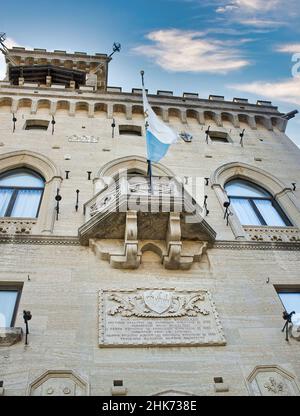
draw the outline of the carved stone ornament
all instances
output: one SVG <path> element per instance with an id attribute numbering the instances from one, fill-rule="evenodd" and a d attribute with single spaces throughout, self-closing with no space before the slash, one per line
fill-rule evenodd
<path id="1" fill-rule="evenodd" d="M 244 226 L 244 229 L 248 235 L 250 240 L 255 241 L 280 242 L 284 243 L 291 242 L 300 242 L 300 230 L 296 227 L 267 227 L 262 226 L 256 227 L 248 226 Z"/>
<path id="2" fill-rule="evenodd" d="M 0 347 L 7 347 L 12 345 L 22 340 L 22 337 L 23 333 L 22 328 L 0 328 Z"/>
<path id="3" fill-rule="evenodd" d="M 106 290 L 100 291 L 99 346 L 136 346 L 151 345 L 155 346 L 174 345 L 225 345 L 226 342 L 216 309 L 209 292 L 205 290 L 182 290 L 159 288 L 143 288 L 131 290 Z"/>
<path id="4" fill-rule="evenodd" d="M 205 301 L 205 293 L 193 293 L 189 295 L 175 294 L 169 291 L 163 290 L 147 290 L 132 297 L 126 297 L 115 294 L 111 294 L 108 299 L 115 302 L 115 306 L 113 306 L 107 311 L 108 315 L 112 315 L 121 314 L 121 316 L 156 317 L 163 317 L 197 316 L 198 314 L 209 315 L 209 311 L 201 306 L 201 302 Z"/>
<path id="5" fill-rule="evenodd" d="M 88 383 L 79 376 L 72 371 L 64 370 L 51 370 L 46 372 L 39 377 L 30 384 L 28 390 L 28 395 L 33 396 L 85 396 L 89 395 L 89 388 Z"/>
<path id="6" fill-rule="evenodd" d="M 8 235 L 11 234 L 26 235 L 31 234 L 32 230 L 32 229 L 36 224 L 37 220 L 24 219 L 20 219 L 2 218 L 0 221 L 0 234 Z"/>
<path id="7" fill-rule="evenodd" d="M 79 136 L 75 134 L 71 136 L 68 139 L 69 142 L 73 142 L 88 143 L 97 143 L 99 142 L 99 138 L 94 136 L 90 136 L 84 135 Z"/>
<path id="8" fill-rule="evenodd" d="M 168 226 L 165 240 L 161 242 L 161 248 L 157 246 L 156 251 L 160 258 L 163 266 L 167 269 L 175 270 L 177 269 L 186 270 L 190 269 L 193 263 L 201 261 L 202 256 L 206 252 L 208 245 L 208 241 L 194 241 L 189 243 L 189 250 L 185 250 L 185 242 L 181 240 L 180 214 L 176 213 L 169 213 Z M 97 256 L 104 260 L 108 260 L 112 267 L 120 269 L 135 269 L 140 267 L 143 248 L 143 242 L 138 240 L 138 215 L 136 211 L 128 211 L 126 214 L 125 239 L 121 246 L 110 247 L 113 240 L 109 240 L 109 247 L 107 248 L 105 240 L 90 239 L 89 244 Z M 111 195 L 108 195 L 102 203 L 109 203 Z M 159 222 L 156 227 L 157 229 L 164 228 Z M 148 220 L 147 224 L 151 223 Z"/>
<path id="9" fill-rule="evenodd" d="M 300 396 L 300 391 L 295 379 L 295 376 L 290 373 L 282 368 L 278 366 L 257 366 L 253 371 L 248 378 L 248 385 L 250 390 L 250 394 L 256 396 Z"/>

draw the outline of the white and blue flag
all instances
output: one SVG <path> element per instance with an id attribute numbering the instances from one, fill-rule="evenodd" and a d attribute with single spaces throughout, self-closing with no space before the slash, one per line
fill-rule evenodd
<path id="1" fill-rule="evenodd" d="M 164 157 L 167 152 L 170 145 L 176 142 L 177 138 L 177 134 L 173 130 L 160 120 L 152 109 L 148 101 L 145 90 L 143 85 L 143 100 L 144 112 L 146 124 L 146 132 L 147 154 L 147 159 L 153 162 L 157 162 Z"/>

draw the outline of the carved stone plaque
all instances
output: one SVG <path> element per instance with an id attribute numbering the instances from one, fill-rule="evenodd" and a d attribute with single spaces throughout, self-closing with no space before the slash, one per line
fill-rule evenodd
<path id="1" fill-rule="evenodd" d="M 68 139 L 69 142 L 73 142 L 90 143 L 97 143 L 99 142 L 99 138 L 94 136 L 90 136 L 84 135 L 79 136 L 75 134 L 71 136 Z"/>
<path id="2" fill-rule="evenodd" d="M 100 347 L 157 346 L 192 346 L 225 345 L 226 342 L 216 309 L 209 292 L 205 290 L 184 290 L 153 288 L 141 288 L 132 290 L 106 290 L 100 291 L 99 331 L 99 343 Z"/>
<path id="3" fill-rule="evenodd" d="M 286 370 L 278 366 L 257 366 L 252 372 L 248 378 L 248 381 L 251 395 L 258 396 L 299 396 L 300 394 L 299 388 L 295 380 L 294 375 L 290 373 Z"/>
<path id="4" fill-rule="evenodd" d="M 88 384 L 76 374 L 72 371 L 64 370 L 49 370 L 43 374 L 30 384 L 29 387 L 28 395 L 33 396 L 84 396 L 88 395 Z"/>

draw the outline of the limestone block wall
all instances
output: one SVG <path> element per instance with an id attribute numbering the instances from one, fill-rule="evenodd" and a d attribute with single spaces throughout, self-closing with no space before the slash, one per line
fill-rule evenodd
<path id="1" fill-rule="evenodd" d="M 85 94 L 75 101 L 71 92 L 46 91 L 38 89 L 38 94 L 45 97 L 23 98 L 27 95 L 34 95 L 34 91 L 26 92 L 18 88 L 1 87 L 0 92 L 0 146 L 1 154 L 25 150 L 39 153 L 45 156 L 58 167 L 62 180 L 59 187 L 62 196 L 60 221 L 54 223 L 53 234 L 58 235 L 77 235 L 77 229 L 83 222 L 82 205 L 94 195 L 93 181 L 87 181 L 87 171 L 92 171 L 91 178 L 95 178 L 97 173 L 104 164 L 119 158 L 135 155 L 145 157 L 145 141 L 143 137 L 126 135 L 119 135 L 118 128 L 121 124 L 140 126 L 144 135 L 144 121 L 141 112 L 141 96 L 137 94 Z M 187 131 L 193 135 L 192 143 L 186 143 L 180 139 L 169 151 L 163 162 L 174 175 L 196 177 L 210 177 L 216 169 L 226 163 L 237 162 L 245 163 L 274 175 L 287 189 L 294 182 L 299 183 L 299 150 L 276 125 L 275 118 L 282 121 L 274 107 L 264 107 L 247 104 L 243 111 L 250 117 L 258 117 L 258 122 L 254 125 L 246 123 L 247 118 L 239 117 L 243 120 L 237 128 L 236 115 L 225 113 L 218 119 L 217 115 L 222 113 L 221 109 L 229 106 L 228 102 L 211 102 L 207 100 L 196 105 L 207 108 L 190 109 L 190 101 L 180 102 L 180 111 L 175 111 L 170 101 L 181 101 L 176 98 L 156 96 L 152 98 L 154 108 L 156 103 L 161 106 L 161 115 L 165 110 L 169 114 L 168 123 L 178 132 Z M 208 196 L 209 216 L 207 220 L 216 231 L 219 239 L 229 239 L 234 238 L 231 230 L 222 218 L 223 208 L 217 198 L 214 190 L 208 185 L 204 190 Z M 51 134 L 51 122 L 47 131 L 24 130 L 26 119 L 40 119 L 50 121 L 55 114 L 55 132 Z M 225 143 L 205 142 L 207 125 L 213 130 L 223 131 L 229 134 L 231 142 Z M 97 143 L 69 142 L 68 138 L 76 134 L 78 136 L 92 136 L 99 139 Z M 102 111 L 90 113 L 90 106 L 96 107 L 98 95 L 102 100 Z M 80 190 L 80 210 L 75 213 L 76 188 Z M 240 145 L 240 131 L 245 127 L 244 146 Z M 17 119 L 15 132 L 13 134 L 12 111 Z M 63 99 L 65 104 L 53 106 L 60 98 L 55 96 L 59 94 Z M 194 117 L 196 111 L 204 113 L 204 119 Z M 116 128 L 112 139 L 112 116 L 115 120 Z M 236 103 L 230 103 L 237 114 L 239 110 Z M 299 186 L 292 194 L 299 199 Z M 48 209 L 53 210 L 54 201 L 49 201 Z M 69 180 L 65 179 L 65 170 L 70 171 Z M 115 104 L 122 99 L 124 104 Z M 85 109 L 80 105 L 87 102 Z M 75 110 L 70 113 L 69 106 Z M 44 231 L 39 228 L 38 233 Z M 261 115 L 254 116 L 255 112 Z"/>
<path id="2" fill-rule="evenodd" d="M 193 394 L 215 395 L 213 377 L 222 377 L 229 387 L 228 395 L 249 395 L 246 378 L 257 365 L 278 365 L 300 379 L 299 344 L 294 339 L 287 343 L 281 330 L 284 322 L 281 316 L 283 308 L 273 285 L 299 283 L 299 252 L 219 249 L 209 249 L 202 264 L 195 264 L 190 272 L 168 271 L 162 268 L 158 258 L 152 253 L 144 253 L 141 268 L 136 271 L 120 271 L 112 269 L 106 262 L 102 262 L 86 247 L 66 245 L 1 244 L 1 281 L 24 283 L 16 326 L 23 326 L 22 309 L 30 310 L 33 316 L 30 322 L 29 346 L 24 346 L 24 340 L 12 346 L 0 349 L 0 379 L 4 381 L 6 395 L 26 395 L 29 384 L 47 370 L 72 370 L 90 383 L 90 395 L 110 395 L 113 380 L 122 380 L 130 395 L 150 395 L 166 390 L 173 389 Z M 103 289 L 128 289 L 137 287 L 172 287 L 188 289 L 207 289 L 212 293 L 228 345 L 215 347 L 182 347 L 98 348 L 98 290 Z"/>
<path id="3" fill-rule="evenodd" d="M 0 233 L 0 284 L 12 282 L 24 283 L 15 327 L 23 327 L 22 310 L 31 310 L 33 317 L 30 324 L 29 346 L 24 346 L 24 339 L 10 347 L 0 347 L 0 380 L 4 381 L 5 395 L 30 395 L 30 384 L 46 371 L 53 370 L 75 371 L 90 387 L 89 395 L 110 395 L 113 380 L 122 380 L 130 395 L 151 395 L 171 389 L 197 395 L 215 395 L 214 377 L 223 377 L 229 388 L 228 392 L 217 394 L 250 395 L 247 378 L 257 366 L 279 366 L 300 380 L 299 342 L 294 339 L 287 343 L 281 330 L 284 323 L 282 316 L 283 307 L 273 286 L 280 285 L 299 286 L 299 243 L 290 242 L 285 245 L 255 241 L 236 242 L 236 234 L 223 218 L 224 211 L 215 187 L 210 183 L 215 171 L 223 165 L 237 162 L 268 173 L 282 184 L 283 193 L 289 196 L 287 207 L 297 233 L 300 193 L 299 150 L 284 133 L 285 125 L 276 107 L 169 97 L 151 96 L 150 101 L 158 115 L 177 131 L 186 131 L 194 135 L 191 144 L 179 139 L 161 163 L 167 171 L 179 176 L 211 178 L 204 191 L 208 196 L 209 215 L 205 219 L 217 234 L 217 241 L 189 271 L 165 270 L 155 252 L 144 252 L 138 270 L 117 270 L 96 256 L 89 247 L 80 246 L 77 237 L 78 229 L 84 222 L 83 204 L 94 196 L 99 173 L 105 164 L 120 158 L 145 157 L 145 141 L 143 136 L 120 135 L 117 128 L 122 124 L 140 126 L 144 134 L 141 94 L 111 93 L 101 94 L 84 91 L 63 91 L 53 88 L 11 87 L 2 83 L 0 90 L 0 172 L 30 163 L 46 178 L 45 194 L 37 222 L 27 226 L 32 230 L 20 240 L 13 234 L 6 238 Z M 102 289 L 133 289 L 138 287 L 159 287 L 209 290 L 213 296 L 227 342 L 226 346 L 101 348 L 98 344 L 98 291 Z M 50 123 L 47 131 L 24 130 L 26 119 L 52 120 L 53 115 L 56 122 L 53 136 Z M 205 131 L 210 124 L 212 130 L 227 132 L 231 139 L 229 143 L 205 142 Z M 55 219 L 55 195 L 58 187 L 62 196 L 59 219 Z M 97 138 L 94 142 L 68 141 L 73 135 Z M 76 190 L 80 190 L 78 213 L 75 209 Z M 244 146 L 240 145 L 240 133 L 245 127 Z M 114 117 L 116 126 L 113 139 L 111 123 Z M 12 121 L 13 113 L 17 119 L 15 132 Z M 292 183 L 297 183 L 296 189 L 292 190 Z M 89 181 L 87 171 L 92 172 Z M 65 171 L 70 171 L 68 180 Z"/>

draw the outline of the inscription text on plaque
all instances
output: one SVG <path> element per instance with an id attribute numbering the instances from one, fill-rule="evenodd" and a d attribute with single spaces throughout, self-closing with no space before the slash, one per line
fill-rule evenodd
<path id="1" fill-rule="evenodd" d="M 99 342 L 100 347 L 123 346 L 188 346 L 225 345 L 226 342 L 219 318 L 210 294 L 207 290 L 187 290 L 142 288 L 131 290 L 106 290 L 100 291 Z"/>

